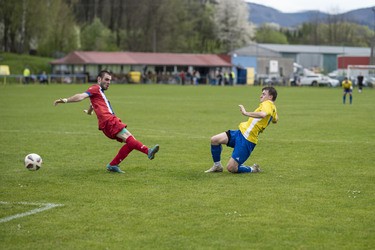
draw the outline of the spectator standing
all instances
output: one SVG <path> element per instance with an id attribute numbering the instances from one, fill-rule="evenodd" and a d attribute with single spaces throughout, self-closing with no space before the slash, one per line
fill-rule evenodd
<path id="1" fill-rule="evenodd" d="M 234 83 L 235 75 L 233 71 L 231 71 L 229 76 L 230 78 L 230 85 L 233 85 Z"/>
<path id="2" fill-rule="evenodd" d="M 185 85 L 185 72 L 182 70 L 180 73 L 181 84 L 184 85 Z"/>
<path id="3" fill-rule="evenodd" d="M 186 76 L 186 78 L 187 84 L 191 84 L 191 82 L 192 76 L 190 71 L 187 71 Z"/>
<path id="4" fill-rule="evenodd" d="M 219 71 L 217 77 L 218 81 L 217 79 L 218 85 L 219 86 L 223 86 L 224 85 L 223 82 L 223 76 L 221 71 Z"/>
<path id="5" fill-rule="evenodd" d="M 195 71 L 195 80 L 194 84 L 197 85 L 199 84 L 200 75 L 199 71 Z"/>
<path id="6" fill-rule="evenodd" d="M 31 73 L 29 67 L 26 67 L 23 72 L 24 82 L 23 80 L 24 84 L 29 84 L 31 76 Z"/>
<path id="7" fill-rule="evenodd" d="M 297 77 L 297 81 L 296 82 L 297 86 L 301 86 L 301 77 L 303 76 L 299 75 Z"/>
<path id="8" fill-rule="evenodd" d="M 195 85 L 197 80 L 197 74 L 195 69 L 192 74 L 192 84 Z"/>
<path id="9" fill-rule="evenodd" d="M 212 85 L 216 85 L 216 82 L 215 73 L 212 69 L 209 73 L 209 84 Z"/>
<path id="10" fill-rule="evenodd" d="M 224 73 L 225 85 L 228 85 L 229 83 L 229 76 L 228 72 L 226 72 Z"/>
<path id="11" fill-rule="evenodd" d="M 363 92 L 362 91 L 363 82 L 364 78 L 362 74 L 362 72 L 360 72 L 357 78 L 359 90 L 359 93 Z"/>

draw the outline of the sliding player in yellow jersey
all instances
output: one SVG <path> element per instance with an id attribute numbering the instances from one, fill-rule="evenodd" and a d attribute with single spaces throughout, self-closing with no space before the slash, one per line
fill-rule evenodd
<path id="1" fill-rule="evenodd" d="M 276 106 L 273 104 L 277 97 L 277 92 L 275 88 L 271 87 L 266 87 L 262 89 L 262 93 L 260 97 L 260 106 L 253 112 L 247 112 L 243 106 L 244 105 L 239 105 L 242 115 L 249 117 L 248 121 L 244 122 L 239 125 L 239 130 L 229 130 L 214 136 L 211 139 L 211 152 L 215 166 L 204 172 L 222 172 L 223 168 L 221 162 L 221 158 L 222 144 L 225 144 L 229 147 L 234 148 L 232 155 L 226 167 L 229 172 L 236 173 L 241 173 L 260 172 L 259 164 L 255 164 L 251 167 L 242 165 L 249 157 L 254 149 L 258 140 L 258 136 L 271 122 L 275 124 L 278 120 Z"/>
<path id="2" fill-rule="evenodd" d="M 343 82 L 342 81 L 342 86 L 344 90 L 343 95 L 343 104 L 345 104 L 346 100 L 346 94 L 349 93 L 350 97 L 350 104 L 352 104 L 352 83 L 346 76 Z"/>

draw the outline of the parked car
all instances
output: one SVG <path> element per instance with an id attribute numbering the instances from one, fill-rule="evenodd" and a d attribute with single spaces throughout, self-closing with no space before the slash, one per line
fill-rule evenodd
<path id="1" fill-rule="evenodd" d="M 363 86 L 366 87 L 373 87 L 375 84 L 375 77 L 371 76 L 365 76 L 363 82 Z M 357 87 L 358 85 L 357 79 L 356 77 L 352 77 L 351 80 L 353 84 L 353 86 Z"/>
<path id="2" fill-rule="evenodd" d="M 375 77 L 368 77 L 365 82 L 365 86 L 372 87 L 375 85 Z"/>
<path id="3" fill-rule="evenodd" d="M 317 74 L 315 75 L 311 75 L 303 76 L 300 81 L 300 84 L 304 86 L 319 86 L 323 85 L 331 87 L 335 87 L 340 86 L 340 84 L 339 80 L 333 79 L 327 76 L 321 75 L 322 74 Z"/>
<path id="4" fill-rule="evenodd" d="M 283 85 L 283 81 L 281 77 L 279 76 L 266 76 L 262 75 L 264 76 L 258 76 L 257 82 L 258 84 L 269 85 L 274 86 Z"/>
<path id="5" fill-rule="evenodd" d="M 332 78 L 333 79 L 335 79 L 339 81 L 339 86 L 342 86 L 342 82 L 344 81 L 346 77 L 344 76 L 337 76 Z"/>

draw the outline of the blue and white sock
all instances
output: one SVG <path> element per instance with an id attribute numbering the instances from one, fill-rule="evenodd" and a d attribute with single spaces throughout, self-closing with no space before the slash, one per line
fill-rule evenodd
<path id="1" fill-rule="evenodd" d="M 239 165 L 241 166 L 238 166 L 238 170 L 237 173 L 248 173 L 252 172 L 252 168 L 248 166 L 243 165 Z"/>
<path id="2" fill-rule="evenodd" d="M 221 145 L 211 145 L 211 152 L 213 160 L 216 163 L 221 161 L 221 157 L 222 147 Z"/>

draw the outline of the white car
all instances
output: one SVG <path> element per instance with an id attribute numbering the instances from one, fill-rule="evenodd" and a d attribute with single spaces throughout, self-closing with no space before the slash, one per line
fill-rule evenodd
<path id="1" fill-rule="evenodd" d="M 369 76 L 365 77 L 364 76 L 363 82 L 363 86 L 368 87 L 373 87 L 375 84 L 375 77 Z M 353 86 L 358 86 L 357 78 L 352 77 L 351 80 L 353 84 Z"/>
<path id="2" fill-rule="evenodd" d="M 330 77 L 318 74 L 314 75 L 310 75 L 304 76 L 300 79 L 300 84 L 306 86 L 317 86 L 319 83 L 319 87 L 321 85 L 325 85 L 331 87 L 336 87 L 340 85 L 340 84 L 339 80 L 330 78 Z"/>

